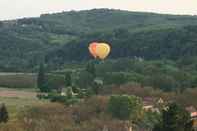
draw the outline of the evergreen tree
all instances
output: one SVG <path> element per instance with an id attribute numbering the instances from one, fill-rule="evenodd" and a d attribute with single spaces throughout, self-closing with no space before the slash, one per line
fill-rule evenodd
<path id="1" fill-rule="evenodd" d="M 45 75 L 44 64 L 42 63 L 41 65 L 40 63 L 39 70 L 37 78 L 37 86 L 40 90 L 42 92 L 48 92 L 49 90 L 47 83 L 46 76 Z"/>
<path id="2" fill-rule="evenodd" d="M 86 67 L 86 71 L 90 73 L 93 77 L 96 77 L 96 73 L 95 64 L 93 62 L 89 62 Z"/>
<path id="3" fill-rule="evenodd" d="M 6 104 L 2 104 L 0 108 L 0 123 L 4 122 L 5 124 L 7 122 L 9 118 L 7 109 L 5 105 Z"/>
<path id="4" fill-rule="evenodd" d="M 76 79 L 76 84 L 78 88 L 82 88 L 86 89 L 92 87 L 94 80 L 94 78 L 92 74 L 86 71 L 81 71 L 79 74 L 77 81 Z"/>
<path id="5" fill-rule="evenodd" d="M 72 81 L 71 72 L 66 72 L 65 77 L 65 86 L 68 87 L 72 85 Z"/>

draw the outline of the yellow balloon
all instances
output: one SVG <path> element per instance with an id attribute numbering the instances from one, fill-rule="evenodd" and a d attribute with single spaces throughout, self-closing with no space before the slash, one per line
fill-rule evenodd
<path id="1" fill-rule="evenodd" d="M 96 49 L 96 53 L 99 58 L 103 60 L 104 59 L 109 55 L 111 49 L 109 45 L 106 43 L 99 43 L 98 45 L 97 43 Z"/>

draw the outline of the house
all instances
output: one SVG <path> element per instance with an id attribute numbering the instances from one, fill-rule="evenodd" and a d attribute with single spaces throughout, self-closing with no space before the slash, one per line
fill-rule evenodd
<path id="1" fill-rule="evenodd" d="M 154 105 L 154 101 L 156 100 L 152 97 L 144 97 L 143 100 L 143 105 L 147 106 L 148 105 Z"/>
<path id="2" fill-rule="evenodd" d="M 196 111 L 195 107 L 191 106 L 190 107 L 186 107 L 186 110 L 189 112 L 192 119 L 195 118 L 197 118 L 197 109 Z"/>
<path id="3" fill-rule="evenodd" d="M 149 97 L 145 97 L 143 100 L 143 103 L 147 105 L 147 104 L 150 105 L 157 105 L 160 104 L 158 105 L 165 104 L 164 100 L 160 97 L 160 98 Z"/>
<path id="4" fill-rule="evenodd" d="M 195 107 L 191 106 L 190 107 L 186 107 L 186 109 L 190 114 L 191 118 L 193 121 L 193 125 L 194 131 L 197 131 L 197 111 Z"/>
<path id="5" fill-rule="evenodd" d="M 154 108 L 154 104 L 153 99 L 152 97 L 145 97 L 143 100 L 143 109 L 146 111 L 150 111 Z"/>
<path id="6" fill-rule="evenodd" d="M 157 99 L 159 98 L 149 97 L 145 97 L 143 100 L 143 109 L 146 111 L 158 112 L 159 113 L 160 112 L 158 106 L 159 105 L 163 105 L 164 104 L 164 100 L 161 98 Z"/>

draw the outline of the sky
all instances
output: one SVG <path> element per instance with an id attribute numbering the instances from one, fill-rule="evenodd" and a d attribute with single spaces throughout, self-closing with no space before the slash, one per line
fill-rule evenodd
<path id="1" fill-rule="evenodd" d="M 0 0 L 0 20 L 4 20 L 21 18 L 26 17 L 36 17 L 40 15 L 41 14 L 49 13 L 66 11 L 75 10 L 83 10 L 97 8 L 104 8 L 117 9 L 134 11 L 151 12 L 161 13 L 168 14 L 182 14 L 197 15 L 197 0 Z"/>

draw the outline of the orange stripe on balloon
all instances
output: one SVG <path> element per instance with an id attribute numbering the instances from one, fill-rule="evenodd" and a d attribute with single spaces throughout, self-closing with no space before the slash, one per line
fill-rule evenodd
<path id="1" fill-rule="evenodd" d="M 95 58 L 97 57 L 96 51 L 96 47 L 98 43 L 94 42 L 90 44 L 89 47 L 89 51 L 91 55 Z"/>

